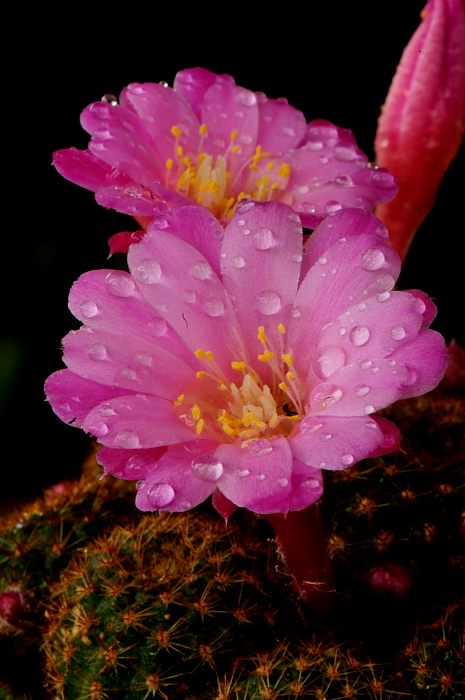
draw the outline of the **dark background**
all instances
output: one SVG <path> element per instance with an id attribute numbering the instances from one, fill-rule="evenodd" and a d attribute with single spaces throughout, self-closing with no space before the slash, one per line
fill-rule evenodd
<path id="1" fill-rule="evenodd" d="M 61 15 L 42 8 L 11 25 L 16 47 L 3 64 L 6 124 L 3 131 L 3 152 L 10 151 L 12 157 L 2 163 L 9 185 L 3 190 L 2 206 L 13 218 L 4 230 L 3 319 L 0 352 L 0 403 L 3 451 L 0 508 L 19 499 L 26 499 L 57 480 L 76 474 L 89 446 L 88 437 L 58 420 L 43 399 L 43 380 L 61 365 L 60 341 L 69 329 L 78 325 L 67 309 L 67 295 L 72 282 L 85 270 L 119 264 L 116 259 L 107 263 L 107 238 L 113 233 L 131 227 L 130 218 L 100 209 L 90 193 L 62 179 L 50 165 L 53 150 L 74 145 L 84 149 L 88 139 L 79 124 L 79 113 L 86 105 L 107 93 L 117 94 L 129 81 L 172 81 L 177 70 L 197 65 L 234 75 L 237 83 L 275 97 L 284 95 L 310 119 L 322 117 L 353 130 L 362 149 L 371 157 L 377 118 L 402 50 L 418 23 L 422 1 L 368 2 L 306 2 L 310 17 L 305 20 L 294 6 L 283 6 L 278 16 L 262 4 L 255 19 L 249 13 L 253 8 L 218 5 L 215 12 L 202 3 L 187 17 L 181 6 L 164 7 L 133 4 L 123 12 L 109 6 L 106 17 L 96 18 L 93 8 L 79 7 L 79 16 L 73 16 L 73 5 L 67 4 Z M 464 161 L 463 154 L 453 165 L 442 185 L 435 209 L 417 235 L 398 286 L 422 288 L 434 298 L 440 309 L 435 328 L 465 344 L 463 313 L 463 276 L 460 250 L 465 232 L 462 216 Z"/>

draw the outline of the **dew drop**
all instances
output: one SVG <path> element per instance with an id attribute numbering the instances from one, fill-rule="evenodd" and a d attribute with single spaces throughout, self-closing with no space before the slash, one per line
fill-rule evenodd
<path id="1" fill-rule="evenodd" d="M 192 304 L 196 303 L 197 299 L 197 295 L 196 292 L 192 290 L 189 290 L 184 293 L 184 299 L 187 303 Z"/>
<path id="2" fill-rule="evenodd" d="M 405 329 L 401 326 L 396 326 L 391 329 L 391 337 L 395 340 L 399 341 L 405 338 L 407 334 L 406 333 Z"/>
<path id="3" fill-rule="evenodd" d="M 271 453 L 273 450 L 273 448 L 268 440 L 254 439 L 249 445 L 249 451 L 258 457 L 264 456 Z"/>
<path id="4" fill-rule="evenodd" d="M 276 240 L 272 231 L 268 228 L 260 228 L 254 235 L 254 245 L 256 249 L 261 250 L 268 250 L 276 244 Z"/>
<path id="5" fill-rule="evenodd" d="M 315 140 L 317 141 L 308 141 L 306 145 L 305 143 L 305 148 L 308 150 L 315 151 L 319 151 L 323 150 L 324 146 L 324 145 L 322 141 Z"/>
<path id="6" fill-rule="evenodd" d="M 354 149 L 349 147 L 343 146 L 337 146 L 334 150 L 334 155 L 338 160 L 347 161 L 352 161 L 357 158 L 357 154 Z"/>
<path id="7" fill-rule="evenodd" d="M 350 186 L 354 183 L 349 175 L 340 175 L 335 178 L 335 184 L 340 185 L 338 186 L 346 187 Z"/>
<path id="8" fill-rule="evenodd" d="M 366 303 L 362 302 L 363 303 L 358 304 L 358 310 L 362 311 L 366 309 L 367 307 Z"/>
<path id="9" fill-rule="evenodd" d="M 291 310 L 291 314 L 292 318 L 299 318 L 301 315 L 301 311 L 296 307 Z"/>
<path id="10" fill-rule="evenodd" d="M 108 434 L 109 430 L 108 426 L 105 422 L 101 421 L 91 423 L 86 430 L 98 438 L 101 438 Z"/>
<path id="11" fill-rule="evenodd" d="M 205 280 L 211 278 L 213 273 L 211 268 L 209 264 L 205 261 L 200 261 L 194 265 L 191 270 L 193 277 L 200 280 Z"/>
<path id="12" fill-rule="evenodd" d="M 224 469 L 222 463 L 217 458 L 212 455 L 202 455 L 192 459 L 191 467 L 194 474 L 202 480 L 213 482 L 218 480 L 222 476 Z"/>
<path id="13" fill-rule="evenodd" d="M 244 219 L 240 219 L 237 221 L 237 225 L 240 227 L 243 227 L 245 224 L 246 223 Z"/>
<path id="14" fill-rule="evenodd" d="M 382 303 L 388 300 L 390 300 L 389 299 L 391 295 L 389 291 L 386 291 L 377 295 L 377 300 Z"/>
<path id="15" fill-rule="evenodd" d="M 136 362 L 142 365 L 147 367 L 152 366 L 153 362 L 153 358 L 152 357 L 149 353 L 145 352 L 140 352 L 135 355 L 135 358 Z"/>
<path id="16" fill-rule="evenodd" d="M 327 264 L 328 261 L 326 257 L 324 256 L 323 256 L 318 259 L 318 263 L 321 265 L 323 265 Z"/>
<path id="17" fill-rule="evenodd" d="M 355 391 L 355 395 L 358 397 L 362 397 L 366 396 L 369 392 L 370 391 L 370 387 L 366 385 L 360 385 L 356 387 Z"/>
<path id="18" fill-rule="evenodd" d="M 121 370 L 121 376 L 125 379 L 129 379 L 127 380 L 133 381 L 137 379 L 137 374 L 135 370 L 131 368 L 127 367 L 126 367 Z"/>
<path id="19" fill-rule="evenodd" d="M 320 440 L 323 442 L 327 442 L 332 439 L 332 434 L 330 433 L 325 433 L 320 436 Z"/>
<path id="20" fill-rule="evenodd" d="M 251 232 L 250 229 L 246 228 L 245 227 L 242 231 L 243 235 L 245 236 L 249 236 Z"/>
<path id="21" fill-rule="evenodd" d="M 157 260 L 151 259 L 143 259 L 137 266 L 135 271 L 135 275 L 138 281 L 144 284 L 150 285 L 158 282 L 161 276 L 161 269 L 160 265 Z"/>
<path id="22" fill-rule="evenodd" d="M 243 268 L 246 264 L 244 257 L 240 256 L 235 256 L 233 259 L 233 264 L 235 268 L 239 269 Z"/>
<path id="23" fill-rule="evenodd" d="M 414 306 L 416 310 L 419 314 L 424 314 L 424 313 L 426 309 L 426 305 L 423 300 L 419 299 L 421 298 L 416 298 L 414 302 Z"/>
<path id="24" fill-rule="evenodd" d="M 165 507 L 174 500 L 175 492 L 171 485 L 164 483 L 154 483 L 147 489 L 146 494 L 147 499 L 151 505 L 157 508 Z"/>
<path id="25" fill-rule="evenodd" d="M 329 215 L 333 214 L 342 209 L 342 205 L 338 202 L 335 200 L 331 200 L 326 203 L 325 208 L 325 212 Z"/>
<path id="26" fill-rule="evenodd" d="M 236 475 L 240 478 L 243 478 L 249 476 L 250 474 L 250 470 L 246 468 L 244 469 L 240 469 L 235 471 Z"/>
<path id="27" fill-rule="evenodd" d="M 373 271 L 377 270 L 381 268 L 385 262 L 385 256 L 381 250 L 375 249 L 369 249 L 363 254 L 362 259 L 362 268 L 368 271 Z"/>
<path id="28" fill-rule="evenodd" d="M 293 255 L 292 256 L 292 261 L 297 262 L 295 263 L 299 263 L 302 261 L 303 257 L 301 254 L 295 254 Z"/>
<path id="29" fill-rule="evenodd" d="M 321 461 L 319 464 L 320 469 L 321 468 L 325 468 L 327 466 L 325 461 Z"/>
<path id="30" fill-rule="evenodd" d="M 223 316 L 225 312 L 224 304 L 222 300 L 218 298 L 213 298 L 204 302 L 203 308 L 207 315 L 211 317 L 216 317 Z"/>
<path id="31" fill-rule="evenodd" d="M 165 320 L 161 318 L 156 318 L 149 322 L 148 326 L 150 330 L 156 337 L 160 337 L 166 334 L 167 330 L 168 330 L 168 326 Z"/>
<path id="32" fill-rule="evenodd" d="M 375 412 L 375 408 L 374 406 L 370 404 L 366 404 L 363 409 L 365 414 L 367 415 L 371 414 Z"/>
<path id="33" fill-rule="evenodd" d="M 257 98 L 253 92 L 245 89 L 238 89 L 235 96 L 236 103 L 246 106 L 254 106 L 257 102 Z"/>
<path id="34" fill-rule="evenodd" d="M 407 376 L 403 381 L 402 383 L 407 386 L 411 386 L 415 384 L 418 378 L 418 374 L 417 373 L 414 369 L 408 368 L 407 367 L 408 372 Z"/>
<path id="35" fill-rule="evenodd" d="M 344 350 L 338 346 L 328 346 L 319 357 L 316 364 L 315 369 L 318 375 L 324 378 L 328 378 L 345 364 L 346 358 Z"/>
<path id="36" fill-rule="evenodd" d="M 382 292 L 393 288 L 395 284 L 395 280 L 390 274 L 384 274 L 379 276 L 376 280 L 375 285 L 378 290 Z"/>
<path id="37" fill-rule="evenodd" d="M 256 479 L 259 481 L 261 481 L 265 480 L 266 477 L 265 474 L 261 473 L 256 475 Z"/>
<path id="38" fill-rule="evenodd" d="M 302 196 L 308 193 L 309 191 L 309 186 L 307 185 L 299 185 L 294 188 L 294 195 L 298 197 Z"/>
<path id="39" fill-rule="evenodd" d="M 268 316 L 276 314 L 281 308 L 281 299 L 278 293 L 272 290 L 264 290 L 258 297 L 258 308 L 261 313 Z"/>
<path id="40" fill-rule="evenodd" d="M 350 339 L 353 344 L 358 347 L 365 345 L 368 341 L 370 337 L 370 332 L 368 328 L 364 326 L 355 326 L 350 333 Z"/>
<path id="41" fill-rule="evenodd" d="M 320 483 L 317 479 L 313 478 L 307 478 L 309 479 L 305 479 L 302 483 L 302 487 L 305 487 L 313 489 L 318 488 L 320 487 Z M 325 466 L 325 463 L 321 463 L 324 464 Z M 320 467 L 323 468 L 325 467 Z"/>
<path id="42" fill-rule="evenodd" d="M 117 433 L 115 437 L 115 441 L 118 446 L 122 448 L 137 448 L 139 445 L 139 436 L 134 432 L 130 430 L 122 430 Z"/>
<path id="43" fill-rule="evenodd" d="M 88 348 L 87 352 L 88 358 L 99 361 L 106 359 L 107 353 L 106 347 L 102 344 L 94 344 Z"/>
<path id="44" fill-rule="evenodd" d="M 145 477 L 147 472 L 147 460 L 137 455 L 133 455 L 127 460 L 124 470 L 125 476 L 127 476 L 131 479 L 140 479 Z"/>
<path id="45" fill-rule="evenodd" d="M 129 297 L 134 293 L 135 287 L 135 283 L 132 277 L 123 271 L 116 270 L 108 273 L 105 279 L 105 283 L 108 291 L 114 296 L 121 297 Z"/>
<path id="46" fill-rule="evenodd" d="M 389 172 L 380 170 L 378 171 L 374 171 L 371 178 L 373 183 L 380 187 L 385 188 L 390 188 L 395 185 L 395 180 L 393 175 Z"/>
<path id="47" fill-rule="evenodd" d="M 346 328 L 342 327 L 340 328 L 339 329 L 339 334 L 340 336 L 344 336 L 347 332 Z"/>
<path id="48" fill-rule="evenodd" d="M 115 106 L 118 104 L 118 100 L 116 96 L 112 94 L 106 94 L 102 96 L 101 101 L 110 104 L 111 106 Z"/>
<path id="49" fill-rule="evenodd" d="M 288 484 L 289 482 L 287 478 L 279 478 L 277 481 L 278 486 L 282 488 L 285 488 Z"/>
<path id="50" fill-rule="evenodd" d="M 344 465 L 348 466 L 354 463 L 354 457 L 353 455 L 349 453 L 345 453 L 344 455 L 343 453 L 341 460 Z"/>
<path id="51" fill-rule="evenodd" d="M 373 362 L 370 360 L 362 360 L 359 364 L 360 369 L 364 370 L 368 370 L 371 366 L 372 368 Z"/>
<path id="52" fill-rule="evenodd" d="M 81 303 L 80 307 L 82 314 L 85 318 L 92 318 L 97 315 L 99 310 L 97 304 L 94 302 L 89 300 Z"/>

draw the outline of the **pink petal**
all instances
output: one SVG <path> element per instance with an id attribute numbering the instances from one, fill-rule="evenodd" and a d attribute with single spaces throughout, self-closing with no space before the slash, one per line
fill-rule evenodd
<path id="1" fill-rule="evenodd" d="M 234 84 L 234 80 L 228 76 L 220 76 L 203 68 L 193 68 L 180 71 L 176 74 L 173 87 L 175 91 L 183 97 L 191 106 L 199 120 L 201 119 L 201 113 L 203 97 L 210 86 L 219 80 L 228 80 Z"/>
<path id="2" fill-rule="evenodd" d="M 103 102 L 97 102 L 88 106 L 81 115 L 81 124 L 92 136 L 88 149 L 97 157 L 111 166 L 116 167 L 126 173 L 138 183 L 146 185 L 152 181 L 157 180 L 164 174 L 164 163 L 160 162 L 157 152 L 150 138 L 137 115 L 130 110 L 118 105 L 113 105 Z"/>
<path id="3" fill-rule="evenodd" d="M 222 284 L 205 258 L 194 248 L 176 236 L 161 230 L 150 230 L 139 244 L 131 246 L 128 255 L 128 264 L 140 291 L 148 301 L 182 338 L 193 353 L 198 349 L 213 351 L 216 360 L 226 372 L 231 373 L 230 362 L 240 348 L 238 336 L 238 324 L 228 296 Z"/>
<path id="4" fill-rule="evenodd" d="M 83 327 L 77 331 L 72 331 L 63 340 L 63 360 L 69 369 L 80 376 L 104 385 L 120 388 L 120 393 L 135 392 L 154 395 L 173 400 L 178 396 L 194 376 L 193 369 L 170 351 L 160 347 L 148 340 L 129 335 L 123 325 L 119 332 L 110 332 Z"/>
<path id="5" fill-rule="evenodd" d="M 285 101 L 270 99 L 263 95 L 258 95 L 259 123 L 257 143 L 261 145 L 264 151 L 269 151 L 276 155 L 283 154 L 297 147 L 304 136 L 306 131 L 306 121 L 302 112 L 291 106 Z"/>
<path id="6" fill-rule="evenodd" d="M 403 388 L 399 398 L 407 398 L 424 394 L 437 386 L 444 374 L 447 362 L 447 348 L 443 337 L 435 331 L 427 329 L 421 331 L 416 339 L 411 343 L 402 346 L 390 357 L 406 366 L 410 372 L 408 381 Z"/>
<path id="7" fill-rule="evenodd" d="M 96 457 L 97 461 L 104 469 L 104 474 L 110 474 L 114 477 L 129 480 L 137 480 L 146 478 L 155 468 L 160 458 L 164 453 L 166 448 L 162 447 L 143 450 L 117 449 L 104 447 L 99 450 Z"/>
<path id="8" fill-rule="evenodd" d="M 115 167 L 112 167 L 97 157 L 87 150 L 81 150 L 74 148 L 70 148 L 57 151 L 53 154 L 53 164 L 61 175 L 70 181 L 94 192 L 101 187 L 107 187 L 117 185 L 124 185 L 131 182 L 129 177 Z"/>
<path id="9" fill-rule="evenodd" d="M 144 230 L 139 230 L 137 231 L 123 231 L 113 235 L 108 239 L 108 243 L 110 251 L 110 256 L 119 253 L 127 254 L 130 245 L 140 241 L 145 232 Z"/>
<path id="10" fill-rule="evenodd" d="M 253 155 L 257 143 L 258 125 L 258 114 L 257 99 L 254 93 L 249 90 L 235 85 L 229 80 L 220 79 L 209 87 L 203 98 L 201 120 L 208 126 L 208 134 L 205 139 L 204 150 L 212 155 L 223 155 L 231 142 L 231 134 L 237 130 L 238 134 L 234 144 L 240 148 L 236 158 L 241 164 Z"/>
<path id="11" fill-rule="evenodd" d="M 225 520 L 227 522 L 230 516 L 237 510 L 237 506 L 236 506 L 228 499 L 217 489 L 212 495 L 212 504 L 215 509 Z"/>
<path id="12" fill-rule="evenodd" d="M 286 514 L 291 511 L 301 510 L 318 501 L 323 492 L 323 479 L 321 469 L 315 469 L 304 464 L 295 458 L 293 461 L 293 470 L 291 478 L 291 490 L 288 496 L 280 499 L 279 497 L 266 499 L 266 513 L 281 513 Z"/>
<path id="13" fill-rule="evenodd" d="M 218 445 L 215 455 L 222 464 L 225 469 L 218 485 L 222 493 L 237 506 L 247 507 L 251 511 L 263 513 L 274 511 L 268 511 L 268 505 L 279 499 L 284 499 L 291 491 L 292 459 L 291 453 L 287 440 L 281 436 L 270 441 L 266 440 L 254 440 L 247 443 Z"/>
<path id="14" fill-rule="evenodd" d="M 421 308 L 424 304 L 423 319 L 423 326 L 428 327 L 433 321 L 436 317 L 437 313 L 437 307 L 428 295 L 424 292 L 420 290 L 407 290 L 409 294 L 413 296 L 418 299 L 418 307 Z"/>
<path id="15" fill-rule="evenodd" d="M 75 374 L 67 369 L 56 372 L 49 376 L 45 383 L 45 389 L 46 397 L 55 413 L 63 421 L 76 427 L 81 427 L 86 416 L 95 406 L 108 399 L 114 398 L 121 394 L 121 390 L 113 387 L 104 386 Z"/>
<path id="16" fill-rule="evenodd" d="M 399 180 L 400 191 L 393 202 L 379 208 L 379 214 L 388 226 L 394 247 L 404 256 L 416 231 L 433 206 L 436 193 L 443 176 L 459 149 L 465 127 L 465 9 L 463 0 L 429 0 L 423 13 L 423 21 L 413 36 L 403 54 L 380 117 L 375 145 L 379 163 L 390 168 Z"/>
<path id="17" fill-rule="evenodd" d="M 154 220 L 149 230 L 163 230 L 174 235 L 190 244 L 203 255 L 216 273 L 220 274 L 220 255 L 221 243 L 224 234 L 223 229 L 216 218 L 204 207 L 189 205 L 174 210 L 164 217 L 160 217 Z"/>
<path id="18" fill-rule="evenodd" d="M 376 416 L 372 419 L 377 423 L 383 434 L 383 440 L 379 447 L 372 451 L 369 456 L 369 458 L 390 454 L 400 449 L 400 441 L 401 437 L 399 429 L 392 422 L 385 418 Z"/>
<path id="19" fill-rule="evenodd" d="M 181 339 L 162 317 L 144 298 L 137 288 L 135 281 L 129 273 L 119 270 L 96 270 L 85 273 L 74 283 L 69 296 L 69 307 L 74 316 L 91 329 L 109 333 L 120 332 L 135 342 L 140 340 L 144 345 L 149 343 L 155 358 L 159 347 L 189 363 L 192 359 L 192 354 Z"/>
<path id="20" fill-rule="evenodd" d="M 377 423 L 372 418 L 357 416 L 342 417 L 324 416 L 319 416 L 306 416 L 299 425 L 298 431 L 288 438 L 294 457 L 311 466 L 316 468 L 336 470 L 346 468 L 366 457 L 383 443 L 383 434 Z"/>
<path id="21" fill-rule="evenodd" d="M 147 217 L 151 218 L 162 215 L 171 207 L 190 205 L 192 201 L 161 185 L 152 182 L 148 188 L 135 183 L 131 183 L 126 185 L 102 188 L 96 192 L 96 201 L 103 206 L 136 217 Z"/>
<path id="22" fill-rule="evenodd" d="M 136 112 L 150 137 L 158 159 L 163 168 L 167 159 L 175 157 L 176 146 L 181 145 L 187 153 L 195 150 L 198 139 L 198 130 L 199 124 L 190 105 L 185 99 L 172 89 L 159 84 L 151 83 L 132 83 L 122 91 L 120 98 L 122 105 Z M 170 132 L 175 125 L 182 131 L 179 140 Z"/>
<path id="23" fill-rule="evenodd" d="M 136 506 L 143 511 L 152 511 L 156 510 L 174 512 L 180 512 L 188 510 L 198 505 L 211 495 L 216 488 L 217 475 L 221 470 L 221 466 L 210 456 L 216 445 L 210 443 L 202 442 L 193 442 L 188 444 L 170 447 L 164 454 L 143 483 L 139 485 L 136 497 Z M 211 467 L 207 477 L 207 471 L 197 469 L 203 464 L 202 460 L 208 460 Z"/>
<path id="24" fill-rule="evenodd" d="M 238 206 L 235 215 L 226 229 L 223 242 L 221 263 L 225 287 L 234 301 L 244 335 L 248 340 L 248 347 L 255 362 L 255 355 L 264 351 L 257 339 L 257 328 L 263 325 L 267 333 L 279 349 L 281 337 L 276 327 L 280 323 L 287 324 L 298 283 L 302 253 L 302 231 L 298 218 L 290 208 L 280 203 L 248 203 Z"/>
<path id="25" fill-rule="evenodd" d="M 365 302 L 370 296 L 378 295 L 378 299 L 385 298 L 386 292 L 392 289 L 399 273 L 400 266 L 398 257 L 387 244 L 381 242 L 379 236 L 361 234 L 357 237 L 342 239 L 330 247 L 308 273 L 302 282 L 297 293 L 289 331 L 289 346 L 299 349 L 295 356 L 296 365 L 304 373 L 308 372 L 314 348 L 319 341 L 320 329 L 336 319 L 353 304 Z"/>
<path id="26" fill-rule="evenodd" d="M 186 426 L 175 413 L 172 402 L 161 398 L 142 395 L 125 395 L 105 402 L 95 407 L 86 417 L 83 423 L 83 429 L 96 437 L 101 444 L 110 448 L 141 449 L 157 447 L 179 443 L 188 440 L 192 440 L 193 434 L 192 429 Z"/>

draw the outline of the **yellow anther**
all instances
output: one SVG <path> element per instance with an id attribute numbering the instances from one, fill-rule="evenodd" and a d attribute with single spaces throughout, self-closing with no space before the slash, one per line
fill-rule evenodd
<path id="1" fill-rule="evenodd" d="M 204 377 L 206 372 L 201 370 L 196 372 L 196 377 L 199 378 L 199 379 Z"/>
<path id="2" fill-rule="evenodd" d="M 230 137 L 230 141 L 233 142 L 235 141 L 238 135 L 238 133 L 237 129 L 235 129 L 231 132 Z"/>
<path id="3" fill-rule="evenodd" d="M 219 384 L 219 389 L 224 392 L 228 390 L 228 386 L 226 384 L 222 383 Z"/>
<path id="4" fill-rule="evenodd" d="M 279 188 L 280 186 L 278 182 L 273 182 L 270 187 L 271 187 L 272 190 L 275 190 Z"/>
<path id="5" fill-rule="evenodd" d="M 242 201 L 244 199 L 248 198 L 248 196 L 245 192 L 241 191 L 238 196 L 237 199 L 238 202 Z"/>
<path id="6" fill-rule="evenodd" d="M 295 375 L 290 371 L 288 371 L 285 376 L 290 381 L 292 381 L 294 379 Z"/>
<path id="7" fill-rule="evenodd" d="M 280 334 L 284 334 L 286 333 L 286 329 L 284 325 L 281 323 L 280 322 L 277 326 L 277 328 Z"/>
<path id="8" fill-rule="evenodd" d="M 294 366 L 293 365 L 293 358 L 291 353 L 283 353 L 281 356 L 281 360 L 290 367 Z"/>
<path id="9" fill-rule="evenodd" d="M 244 418 L 257 427 L 262 428 L 266 427 L 266 423 L 255 416 L 255 415 L 252 411 L 248 411 L 250 412 L 247 412 Z M 245 422 L 243 418 L 243 422 L 245 426 Z"/>
<path id="10" fill-rule="evenodd" d="M 177 146 L 176 151 L 178 157 L 182 157 L 184 152 L 183 147 L 181 146 Z"/>
<path id="11" fill-rule="evenodd" d="M 266 165 L 266 169 L 269 171 L 272 171 L 274 167 L 274 163 L 275 162 L 271 161 Z"/>
<path id="12" fill-rule="evenodd" d="M 287 392 L 289 388 L 287 384 L 283 382 L 280 382 L 278 386 L 283 392 Z"/>
<path id="13" fill-rule="evenodd" d="M 191 409 L 191 414 L 195 421 L 199 421 L 201 415 L 201 411 L 200 407 L 196 404 L 194 404 Z"/>
<path id="14" fill-rule="evenodd" d="M 213 352 L 209 351 L 205 351 L 205 359 L 209 360 L 207 361 L 212 361 L 214 357 Z"/>
<path id="15" fill-rule="evenodd" d="M 199 135 L 204 136 L 206 136 L 208 133 L 208 129 L 206 124 L 202 123 L 199 127 Z"/>
<path id="16" fill-rule="evenodd" d="M 167 170 L 171 170 L 172 169 L 174 164 L 173 159 L 169 158 L 166 161 L 165 166 Z"/>
<path id="17" fill-rule="evenodd" d="M 265 350 L 264 353 L 258 355 L 257 358 L 262 362 L 269 362 L 274 357 L 274 353 L 269 350 Z"/>
<path id="18" fill-rule="evenodd" d="M 231 368 L 238 371 L 244 371 L 246 367 L 246 363 L 243 361 L 232 361 L 231 364 Z"/>
<path id="19" fill-rule="evenodd" d="M 185 167 L 190 167 L 192 164 L 191 158 L 189 156 L 185 156 L 182 160 L 183 165 L 187 166 Z"/>
<path id="20" fill-rule="evenodd" d="M 264 326 L 259 326 L 258 328 L 257 337 L 259 341 L 263 344 L 265 344 L 268 342 Z"/>
<path id="21" fill-rule="evenodd" d="M 199 435 L 203 432 L 205 425 L 205 421 L 202 417 L 201 419 L 199 419 L 196 425 L 195 431 L 197 435 Z"/>
<path id="22" fill-rule="evenodd" d="M 194 353 L 195 356 L 199 359 L 205 359 L 209 361 L 212 361 L 214 356 L 212 352 L 210 351 L 206 351 L 202 349 L 197 349 Z"/>
<path id="23" fill-rule="evenodd" d="M 289 164 L 285 163 L 280 166 L 278 171 L 281 178 L 285 179 L 289 176 L 291 172 L 291 168 Z"/>
<path id="24" fill-rule="evenodd" d="M 179 406 L 183 404 L 185 400 L 185 394 L 181 393 L 177 398 L 175 402 L 174 401 L 175 405 Z"/>
<path id="25" fill-rule="evenodd" d="M 238 145 L 234 145 L 231 150 L 231 152 L 235 155 L 240 151 L 240 147 Z"/>
<path id="26" fill-rule="evenodd" d="M 171 127 L 171 133 L 175 138 L 179 138 L 181 136 L 182 132 L 180 128 L 177 126 L 175 125 Z"/>

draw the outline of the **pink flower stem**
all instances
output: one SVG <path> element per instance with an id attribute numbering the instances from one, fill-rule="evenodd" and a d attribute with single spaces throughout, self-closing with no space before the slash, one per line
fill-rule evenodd
<path id="1" fill-rule="evenodd" d="M 300 595 L 314 613 L 320 617 L 326 615 L 330 608 L 334 599 L 335 591 L 332 581 L 332 570 L 331 561 L 326 548 L 326 540 L 323 533 L 321 513 L 317 504 L 313 504 L 305 510 L 289 512 L 286 516 L 279 513 L 265 516 L 274 529 L 279 548 L 294 579 L 294 584 Z"/>

